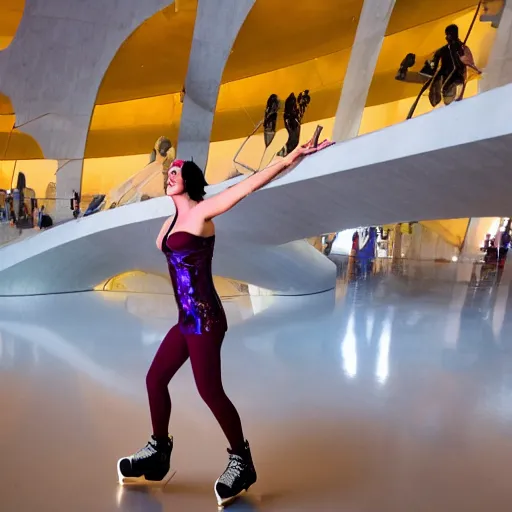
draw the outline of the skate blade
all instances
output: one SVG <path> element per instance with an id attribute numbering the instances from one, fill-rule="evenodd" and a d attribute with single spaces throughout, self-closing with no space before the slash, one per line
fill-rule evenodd
<path id="1" fill-rule="evenodd" d="M 219 496 L 217 492 L 216 487 L 218 481 L 216 481 L 214 486 L 214 490 L 217 501 L 218 506 L 218 510 L 220 511 L 232 504 L 242 496 L 248 492 L 248 490 L 243 489 L 241 492 L 236 495 L 235 496 L 223 499 Z"/>
<path id="2" fill-rule="evenodd" d="M 162 488 L 166 486 L 174 476 L 176 474 L 176 470 L 170 470 L 167 474 L 162 480 L 158 481 L 147 480 L 144 476 L 140 477 L 123 477 L 122 474 L 119 478 L 119 484 L 123 486 L 132 486 L 155 487 Z"/>
<path id="3" fill-rule="evenodd" d="M 120 470 L 120 463 L 122 459 L 120 459 L 117 464 L 118 480 L 119 484 L 123 486 L 155 487 L 162 488 L 166 486 L 169 482 L 176 474 L 176 470 L 171 468 L 162 480 L 156 481 L 151 480 L 147 480 L 144 476 L 138 477 L 127 477 L 123 476 Z"/>
<path id="4" fill-rule="evenodd" d="M 220 511 L 232 504 L 236 501 L 248 491 L 242 490 L 240 493 L 233 497 L 228 498 L 224 499 L 220 499 L 217 495 L 218 511 Z"/>

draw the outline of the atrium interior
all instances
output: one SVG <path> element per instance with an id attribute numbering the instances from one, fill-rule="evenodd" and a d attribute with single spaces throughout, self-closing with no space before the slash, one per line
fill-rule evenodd
<path id="1" fill-rule="evenodd" d="M 0 509 L 10 512 L 212 510 L 216 507 L 237 511 L 333 510 L 366 512 L 509 511 L 512 498 L 508 477 L 512 451 L 512 349 L 509 333 L 512 326 L 512 263 L 507 261 L 512 238 L 510 163 L 512 159 L 512 0 L 318 0 L 120 0 L 106 4 L 97 0 L 4 0 L 0 6 L 0 380 L 2 472 L 0 480 Z M 149 379 L 175 327 L 185 342 L 187 363 L 160 378 L 165 399 L 156 398 Z M 226 413 L 215 408 L 225 392 L 239 413 L 250 450 L 229 443 Z M 167 388 L 172 398 L 171 456 L 166 454 L 154 418 L 167 408 Z M 222 380 L 216 381 L 212 345 L 222 357 Z M 171 480 L 152 476 L 159 463 L 170 469 Z M 197 369 L 198 354 L 209 354 L 205 371 Z M 177 345 L 164 357 L 164 366 L 180 354 Z M 217 330 L 225 312 L 228 328 Z"/>

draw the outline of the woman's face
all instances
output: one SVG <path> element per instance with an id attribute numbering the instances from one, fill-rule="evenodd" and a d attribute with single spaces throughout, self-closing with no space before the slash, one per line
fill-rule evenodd
<path id="1" fill-rule="evenodd" d="M 166 195 L 170 197 L 177 195 L 183 194 L 185 191 L 185 184 L 182 175 L 181 168 L 178 166 L 172 165 L 169 169 L 167 177 Z"/>

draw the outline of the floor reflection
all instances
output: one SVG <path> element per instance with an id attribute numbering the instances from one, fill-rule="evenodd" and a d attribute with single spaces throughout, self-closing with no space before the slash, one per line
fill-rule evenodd
<path id="1" fill-rule="evenodd" d="M 308 297 L 239 297 L 224 302 L 231 326 L 223 347 L 225 389 L 239 408 L 254 452 L 260 479 L 250 494 L 230 509 L 243 511 L 320 510 L 368 511 L 507 510 L 512 495 L 507 476 L 512 453 L 512 376 L 510 277 L 485 273 L 469 267 L 469 279 L 438 279 L 430 270 L 376 269 L 341 279 L 335 291 Z M 144 385 L 145 374 L 160 340 L 177 317 L 172 297 L 139 294 L 87 293 L 29 298 L 0 298 L 0 408 L 0 447 L 4 462 L 0 488 L 3 510 L 108 511 L 217 510 L 211 486 L 226 463 L 223 435 L 196 393 L 189 365 L 181 369 L 172 384 L 173 404 L 172 431 L 176 441 L 172 464 L 179 472 L 164 491 L 124 490 L 116 486 L 116 458 L 140 447 L 148 436 L 149 422 Z"/>

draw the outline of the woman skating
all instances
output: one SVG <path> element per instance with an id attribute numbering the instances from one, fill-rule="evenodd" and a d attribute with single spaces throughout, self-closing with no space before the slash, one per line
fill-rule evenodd
<path id="1" fill-rule="evenodd" d="M 189 161 L 175 160 L 169 169 L 166 186 L 166 195 L 173 199 L 176 210 L 175 216 L 165 222 L 157 239 L 157 246 L 166 255 L 179 313 L 178 322 L 164 338 L 154 358 L 146 378 L 153 432 L 148 444 L 133 455 L 119 460 L 118 469 L 120 477 L 137 477 L 143 480 L 158 481 L 164 479 L 169 471 L 173 439 L 168 433 L 171 405 L 168 384 L 179 368 L 190 358 L 196 384 L 201 397 L 212 411 L 230 444 L 228 466 L 216 482 L 214 487 L 219 506 L 228 503 L 254 483 L 257 477 L 249 445 L 244 436 L 238 412 L 224 391 L 221 376 L 221 348 L 227 327 L 224 310 L 214 287 L 211 268 L 215 239 L 215 229 L 212 219 L 229 210 L 249 194 L 261 188 L 300 158 L 328 146 L 329 142 L 325 141 L 316 148 L 312 142 L 297 148 L 284 158 L 211 198 L 204 200 L 206 182 L 202 172 L 196 164 Z"/>

